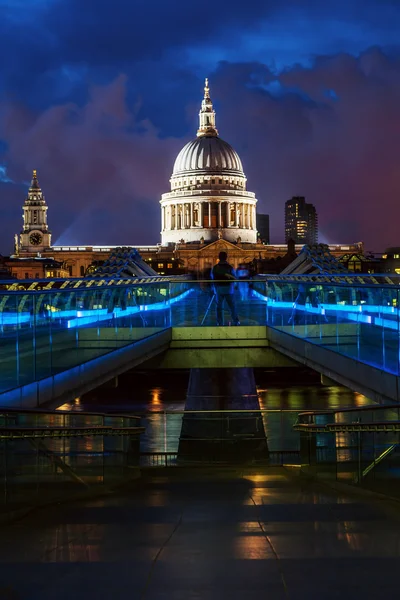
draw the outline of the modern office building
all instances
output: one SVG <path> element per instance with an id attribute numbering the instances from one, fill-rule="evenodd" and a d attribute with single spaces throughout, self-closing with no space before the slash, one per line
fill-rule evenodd
<path id="1" fill-rule="evenodd" d="M 298 196 L 294 196 L 285 203 L 285 237 L 286 243 L 290 238 L 297 244 L 307 244 L 312 245 L 318 243 L 318 216 L 314 205 L 306 202 L 304 197 Z"/>
<path id="2" fill-rule="evenodd" d="M 270 242 L 269 216 L 268 214 L 263 214 L 257 213 L 256 217 L 257 231 L 257 236 L 260 241 L 264 244 L 268 245 Z"/>

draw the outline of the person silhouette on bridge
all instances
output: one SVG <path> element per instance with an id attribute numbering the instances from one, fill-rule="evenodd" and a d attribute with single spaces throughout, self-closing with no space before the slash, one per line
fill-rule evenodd
<path id="1" fill-rule="evenodd" d="M 216 297 L 217 304 L 216 306 L 217 326 L 223 326 L 223 310 L 224 300 L 227 303 L 231 313 L 234 326 L 235 325 L 240 325 L 239 319 L 236 310 L 234 296 L 234 282 L 236 279 L 235 269 L 227 262 L 227 254 L 224 250 L 219 253 L 219 262 L 212 268 L 211 277 L 214 281 L 214 290 Z"/>

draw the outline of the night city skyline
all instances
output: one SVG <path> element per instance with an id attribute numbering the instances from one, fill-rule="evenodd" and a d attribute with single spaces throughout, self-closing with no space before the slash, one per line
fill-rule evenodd
<path id="1" fill-rule="evenodd" d="M 211 18 L 202 7 L 175 2 L 173 10 L 160 1 L 134 6 L 126 1 L 114 2 L 112 13 L 107 4 L 76 0 L 0 1 L 3 16 L 0 43 L 1 55 L 10 57 L 1 74 L 0 143 L 1 253 L 12 252 L 13 234 L 21 230 L 21 210 L 33 168 L 37 170 L 49 208 L 48 218 L 54 244 L 152 244 L 160 241 L 160 195 L 168 190 L 174 159 L 185 143 L 196 136 L 198 108 L 205 76 L 209 76 L 220 135 L 240 154 L 249 185 L 258 198 L 257 211 L 270 215 L 271 243 L 284 242 L 284 202 L 298 194 L 317 207 L 320 226 L 319 242 L 336 243 L 363 241 L 367 250 L 382 251 L 385 247 L 398 245 L 396 200 L 400 192 L 400 175 L 397 165 L 400 154 L 400 49 L 396 39 L 400 21 L 400 7 L 394 2 L 301 2 L 251 2 L 246 4 L 214 2 Z"/>

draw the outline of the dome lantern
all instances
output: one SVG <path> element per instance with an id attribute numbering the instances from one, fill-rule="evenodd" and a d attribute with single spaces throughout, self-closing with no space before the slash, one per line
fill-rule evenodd
<path id="1" fill-rule="evenodd" d="M 197 137 L 206 136 L 218 136 L 218 132 L 215 125 L 215 114 L 209 92 L 208 78 L 205 79 L 204 96 L 202 101 L 201 108 L 199 114 L 199 128 L 197 132 Z"/>

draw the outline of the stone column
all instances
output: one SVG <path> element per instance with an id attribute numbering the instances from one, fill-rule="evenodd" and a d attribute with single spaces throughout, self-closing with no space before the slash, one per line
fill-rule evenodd
<path id="1" fill-rule="evenodd" d="M 161 228 L 163 232 L 165 228 L 165 208 L 166 207 L 162 206 L 161 217 L 162 217 Z"/>
<path id="2" fill-rule="evenodd" d="M 190 225 L 188 226 L 193 227 L 194 225 L 194 205 L 193 200 L 190 204 Z"/>
<path id="3" fill-rule="evenodd" d="M 204 204 L 205 203 L 201 202 L 199 204 L 199 224 L 201 228 L 203 227 L 204 219 Z"/>
<path id="4" fill-rule="evenodd" d="M 235 227 L 238 227 L 239 224 L 238 219 L 238 204 L 239 203 L 235 202 L 234 203 L 235 220 L 234 223 Z"/>
<path id="5" fill-rule="evenodd" d="M 218 202 L 218 220 L 217 227 L 220 228 L 222 227 L 222 209 L 221 202 Z"/>
<path id="6" fill-rule="evenodd" d="M 230 202 L 226 202 L 226 227 L 230 227 Z"/>
<path id="7" fill-rule="evenodd" d="M 208 202 L 208 226 L 210 229 L 211 225 L 211 202 Z"/>
<path id="8" fill-rule="evenodd" d="M 253 370 L 249 368 L 207 368 L 205 369 L 191 369 L 185 405 L 186 412 L 183 418 L 178 451 L 178 456 L 182 459 L 208 462 L 216 459 L 235 464 L 239 462 L 250 463 L 256 459 L 268 460 L 268 446 L 262 419 Z M 220 411 L 216 414 L 204 413 L 199 421 L 197 414 L 191 414 L 190 410 Z M 228 413 L 224 411 L 235 410 L 239 412 Z M 246 415 L 238 411 L 247 410 Z"/>
<path id="9" fill-rule="evenodd" d="M 175 218 L 174 229 L 177 230 L 178 228 L 178 204 L 175 204 Z"/>

